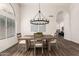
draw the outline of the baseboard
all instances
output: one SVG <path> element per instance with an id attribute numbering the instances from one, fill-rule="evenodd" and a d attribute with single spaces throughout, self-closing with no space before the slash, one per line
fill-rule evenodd
<path id="1" fill-rule="evenodd" d="M 0 52 L 1 55 L 1 52 L 3 52 L 13 47 L 18 44 L 18 42 L 16 43 L 10 47 L 5 50 Z"/>
<path id="2" fill-rule="evenodd" d="M 79 45 L 79 43 L 75 41 L 71 40 L 65 39 L 66 40 Z"/>

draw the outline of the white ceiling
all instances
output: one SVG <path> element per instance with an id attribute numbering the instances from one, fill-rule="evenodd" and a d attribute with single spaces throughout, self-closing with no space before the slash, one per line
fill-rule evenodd
<path id="1" fill-rule="evenodd" d="M 54 13 L 55 12 L 56 12 L 62 8 L 64 9 L 68 9 L 70 5 L 70 3 L 40 3 L 40 5 L 43 9 L 43 7 L 47 7 L 52 8 L 53 11 L 55 9 Z M 32 6 L 36 6 L 37 9 L 39 5 L 39 3 L 20 3 L 20 5 L 19 3 L 20 7 L 26 6 L 30 6 L 28 7 Z M 58 23 L 62 21 L 57 19 L 56 22 Z"/>
<path id="2" fill-rule="evenodd" d="M 40 3 L 40 5 L 46 5 L 54 7 L 65 6 L 65 7 L 70 5 L 70 3 Z M 24 6 L 31 5 L 39 5 L 39 3 L 19 3 L 20 6 Z"/>

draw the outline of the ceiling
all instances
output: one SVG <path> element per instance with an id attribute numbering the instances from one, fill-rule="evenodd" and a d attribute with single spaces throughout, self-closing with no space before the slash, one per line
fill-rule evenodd
<path id="1" fill-rule="evenodd" d="M 70 5 L 70 3 L 40 3 L 40 5 L 45 5 L 55 7 L 65 6 L 65 7 Z M 39 5 L 39 3 L 19 3 L 20 6 L 24 6 L 31 5 Z"/>
<path id="2" fill-rule="evenodd" d="M 69 8 L 71 3 L 40 3 L 41 8 L 42 7 L 41 9 L 48 7 L 53 9 L 51 10 L 54 10 L 54 12 L 58 12 L 59 10 L 63 8 L 64 9 L 68 9 Z M 39 3 L 20 3 L 19 6 L 21 7 L 25 7 L 25 6 L 27 7 L 30 6 L 28 7 L 33 6 L 37 8 L 38 8 L 39 4 Z M 57 24 L 58 23 L 62 22 L 61 17 L 60 19 L 56 19 Z M 50 10 L 45 10 L 47 11 L 52 11 Z M 51 16 L 51 12 L 50 13 Z"/>

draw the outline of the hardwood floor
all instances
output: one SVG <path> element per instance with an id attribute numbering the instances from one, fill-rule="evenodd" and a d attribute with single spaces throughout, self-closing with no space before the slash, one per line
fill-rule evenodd
<path id="1" fill-rule="evenodd" d="M 43 56 L 79 56 L 79 44 L 77 44 L 73 42 L 60 38 L 59 40 L 58 38 L 58 45 L 59 49 L 56 49 L 54 46 L 51 51 L 47 51 L 49 50 L 46 48 L 44 48 L 44 52 Z M 2 52 L 1 51 L 1 56 L 33 56 L 33 51 L 35 51 L 31 48 L 27 50 L 29 51 L 25 51 L 24 47 L 25 49 L 25 46 L 24 45 L 20 45 L 20 47 L 21 48 L 17 49 L 17 43 L 16 45 Z M 37 53 L 36 54 L 37 56 L 41 56 L 42 54 L 41 53 L 41 49 L 37 49 L 36 51 Z"/>

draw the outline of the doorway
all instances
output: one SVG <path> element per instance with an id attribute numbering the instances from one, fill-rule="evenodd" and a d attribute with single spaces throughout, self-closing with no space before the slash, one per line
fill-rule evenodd
<path id="1" fill-rule="evenodd" d="M 57 27 L 56 31 L 58 32 L 58 35 L 64 37 L 64 13 L 65 12 L 61 11 L 59 12 L 58 12 L 56 21 L 57 23 Z"/>
<path id="2" fill-rule="evenodd" d="M 71 28 L 70 30 L 71 26 L 71 23 L 69 15 L 69 13 L 64 11 L 61 11 L 57 13 L 57 19 L 56 17 L 57 26 L 57 30 L 59 30 L 60 35 L 64 37 L 62 38 L 66 39 L 70 39 L 71 37 Z M 63 34 L 64 34 L 65 35 L 63 35 Z"/>

